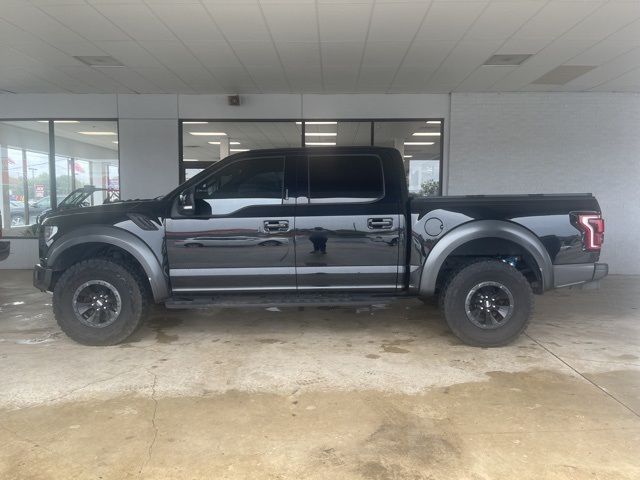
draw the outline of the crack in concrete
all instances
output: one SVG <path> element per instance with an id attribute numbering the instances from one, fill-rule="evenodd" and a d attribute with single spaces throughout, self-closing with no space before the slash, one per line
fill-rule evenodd
<path id="1" fill-rule="evenodd" d="M 140 469 L 138 473 L 138 478 L 141 478 L 143 471 L 150 461 L 151 460 L 152 452 L 156 442 L 158 433 L 158 428 L 156 424 L 156 418 L 158 405 L 158 401 L 156 397 L 156 389 L 158 377 L 153 371 L 147 370 L 154 378 L 151 388 L 152 389 L 151 398 L 154 403 L 152 416 L 151 420 L 151 424 L 153 429 L 153 435 L 150 443 L 148 447 L 147 457 Z"/>
<path id="2" fill-rule="evenodd" d="M 82 390 L 87 388 L 93 385 L 105 382 L 126 374 L 133 372 L 137 368 L 133 368 L 128 370 L 118 373 L 109 377 L 93 381 L 88 383 L 84 385 L 73 389 L 63 394 L 48 400 L 46 403 L 49 404 L 54 403 L 66 398 L 71 395 Z"/>

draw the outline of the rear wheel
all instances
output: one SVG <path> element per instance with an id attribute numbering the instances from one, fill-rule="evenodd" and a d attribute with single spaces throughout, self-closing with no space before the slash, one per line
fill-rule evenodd
<path id="1" fill-rule="evenodd" d="M 147 290 L 141 282 L 139 276 L 125 266 L 107 259 L 93 259 L 77 263 L 64 272 L 56 284 L 53 297 L 53 307 L 56 320 L 63 331 L 73 340 L 86 345 L 113 345 L 123 341 L 136 331 L 143 321 L 148 308 Z"/>
<path id="2" fill-rule="evenodd" d="M 527 327 L 533 307 L 533 297 L 531 288 L 526 278 L 514 268 L 500 261 L 494 260 L 483 260 L 471 264 L 461 269 L 451 277 L 445 286 L 441 304 L 447 323 L 454 334 L 468 345 L 491 347 L 506 345 L 519 336 Z"/>

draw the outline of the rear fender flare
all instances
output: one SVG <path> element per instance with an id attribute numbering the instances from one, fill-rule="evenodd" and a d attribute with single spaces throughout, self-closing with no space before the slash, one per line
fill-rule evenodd
<path id="1" fill-rule="evenodd" d="M 146 243 L 132 233 L 115 227 L 99 226 L 87 226 L 68 233 L 55 241 L 50 250 L 51 254 L 47 260 L 47 264 L 55 268 L 56 262 L 67 249 L 78 245 L 92 243 L 102 243 L 116 246 L 130 253 L 141 265 L 149 281 L 154 299 L 156 303 L 169 297 L 169 288 L 167 279 L 160 262 Z"/>
<path id="2" fill-rule="evenodd" d="M 444 262 L 455 249 L 470 241 L 482 238 L 499 238 L 511 241 L 519 245 L 527 251 L 535 261 L 539 270 L 539 277 L 542 281 L 542 291 L 553 287 L 553 264 L 546 249 L 537 237 L 533 233 L 521 226 L 510 222 L 495 220 L 480 220 L 466 223 L 452 230 L 439 240 L 428 255 L 423 266 L 419 290 L 420 296 L 429 296 L 434 294 L 436 287 L 436 282 L 441 268 Z"/>

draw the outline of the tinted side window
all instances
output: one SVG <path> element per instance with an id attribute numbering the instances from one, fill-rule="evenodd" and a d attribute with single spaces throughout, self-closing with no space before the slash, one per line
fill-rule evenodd
<path id="1" fill-rule="evenodd" d="M 242 208 L 258 205 L 278 205 L 282 204 L 284 184 L 284 158 L 279 157 L 263 158 L 247 159 L 236 162 L 213 174 L 197 185 L 195 191 L 196 215 L 223 215 L 232 213 Z"/>
<path id="2" fill-rule="evenodd" d="M 309 191 L 311 203 L 348 203 L 374 201 L 384 196 L 382 163 L 379 157 L 371 155 L 309 156 Z"/>

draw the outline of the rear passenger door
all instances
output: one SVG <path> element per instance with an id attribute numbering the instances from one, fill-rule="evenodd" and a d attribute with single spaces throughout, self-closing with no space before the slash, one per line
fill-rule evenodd
<path id="1" fill-rule="evenodd" d="M 298 163 L 295 234 L 296 256 L 296 273 L 298 290 L 356 290 L 391 291 L 397 289 L 398 277 L 400 230 L 399 199 L 386 189 L 382 157 L 372 153 L 340 154 L 317 153 L 300 158 Z"/>

